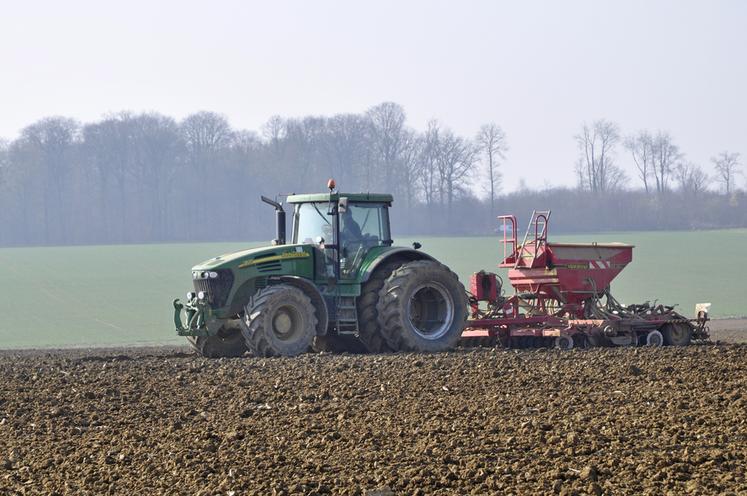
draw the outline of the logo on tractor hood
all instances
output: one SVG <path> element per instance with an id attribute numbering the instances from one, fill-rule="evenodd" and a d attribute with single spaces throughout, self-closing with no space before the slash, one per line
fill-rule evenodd
<path id="1" fill-rule="evenodd" d="M 280 261 L 288 259 L 306 258 L 310 256 L 310 253 L 303 251 L 289 251 L 277 255 L 265 257 L 261 257 L 246 261 L 242 263 L 237 267 L 240 269 L 250 267 L 254 265 L 266 262 L 276 261 Z"/>

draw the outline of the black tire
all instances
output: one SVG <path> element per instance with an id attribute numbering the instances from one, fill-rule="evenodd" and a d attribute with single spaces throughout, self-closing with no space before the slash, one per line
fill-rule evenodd
<path id="1" fill-rule="evenodd" d="M 670 346 L 686 346 L 690 344 L 692 337 L 692 327 L 686 323 L 667 323 L 660 327 L 659 330 L 663 336 L 665 345 Z"/>
<path id="2" fill-rule="evenodd" d="M 464 287 L 453 272 L 438 262 L 427 260 L 421 260 L 406 263 L 394 271 L 381 288 L 377 307 L 379 323 L 382 334 L 390 348 L 396 351 L 420 351 L 431 352 L 446 351 L 455 348 L 465 326 L 468 314 L 468 301 Z"/>
<path id="3" fill-rule="evenodd" d="M 310 299 L 300 288 L 285 284 L 280 284 L 265 288 L 259 291 L 245 308 L 244 317 L 242 321 L 242 332 L 247 347 L 252 354 L 260 357 L 283 356 L 296 356 L 309 350 L 316 334 L 317 317 L 315 309 Z"/>
<path id="4" fill-rule="evenodd" d="M 225 327 L 220 329 L 216 335 L 207 337 L 203 336 L 188 336 L 187 340 L 193 350 L 198 354 L 207 358 L 220 358 L 225 357 L 229 358 L 240 357 L 246 353 L 247 349 L 243 336 L 239 328 L 231 327 Z"/>
<path id="5" fill-rule="evenodd" d="M 393 261 L 391 262 L 386 262 L 376 268 L 369 280 L 364 283 L 361 289 L 361 295 L 358 299 L 357 306 L 359 339 L 367 350 L 372 353 L 390 352 L 394 350 L 389 347 L 383 336 L 379 325 L 378 316 L 377 304 L 379 300 L 379 293 L 385 282 L 395 270 L 404 263 L 400 261 Z"/>

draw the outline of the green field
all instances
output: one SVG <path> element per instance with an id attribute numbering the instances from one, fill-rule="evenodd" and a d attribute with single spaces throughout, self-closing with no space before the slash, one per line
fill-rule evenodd
<path id="1" fill-rule="evenodd" d="M 191 288 L 191 265 L 213 256 L 258 244 L 244 243 L 104 246 L 0 249 L 0 273 L 3 287 L 0 300 L 0 348 L 52 347 L 182 343 L 184 339 L 174 336 L 171 305 L 172 298 L 181 297 Z M 552 237 L 557 241 L 620 241 L 635 244 L 633 263 L 612 283 L 613 292 L 621 302 L 629 303 L 658 298 L 663 304 L 679 303 L 681 311 L 690 315 L 696 302 L 713 302 L 712 315 L 722 317 L 747 315 L 747 264 L 743 263 L 747 249 L 747 229 L 692 232 L 643 232 Z M 496 237 L 474 238 L 427 238 L 399 239 L 398 244 L 408 244 L 416 239 L 423 244 L 423 249 L 452 267 L 464 282 L 471 272 L 481 269 L 496 270 L 500 247 Z"/>

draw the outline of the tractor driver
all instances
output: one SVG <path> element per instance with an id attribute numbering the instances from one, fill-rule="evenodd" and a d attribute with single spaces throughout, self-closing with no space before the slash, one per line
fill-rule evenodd
<path id="1" fill-rule="evenodd" d="M 361 243 L 363 240 L 363 235 L 360 227 L 353 217 L 350 207 L 343 212 L 341 217 L 342 223 L 342 228 L 340 232 L 340 236 L 342 243 L 343 249 L 348 245 L 354 243 Z"/>

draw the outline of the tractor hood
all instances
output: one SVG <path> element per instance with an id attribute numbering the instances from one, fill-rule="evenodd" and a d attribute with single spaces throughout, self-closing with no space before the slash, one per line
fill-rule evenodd
<path id="1" fill-rule="evenodd" d="M 207 270 L 227 268 L 235 268 L 243 264 L 247 264 L 259 256 L 263 256 L 270 257 L 275 255 L 280 256 L 284 254 L 288 255 L 294 253 L 305 253 L 304 245 L 298 244 L 289 244 L 285 245 L 269 246 L 248 249 L 226 254 L 215 257 L 197 264 L 192 269 L 192 271 Z"/>

